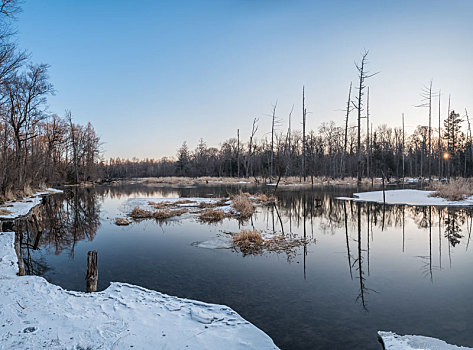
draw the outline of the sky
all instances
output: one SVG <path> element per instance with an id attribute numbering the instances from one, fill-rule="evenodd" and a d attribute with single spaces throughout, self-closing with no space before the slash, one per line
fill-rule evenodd
<path id="1" fill-rule="evenodd" d="M 272 106 L 277 103 L 278 130 L 286 131 L 289 112 L 294 107 L 292 129 L 301 129 L 301 92 L 305 85 L 308 128 L 316 130 L 323 122 L 343 123 L 349 84 L 358 80 L 354 62 L 359 61 L 364 50 L 369 50 L 368 71 L 379 73 L 367 81 L 370 91 L 370 112 L 373 125 L 401 126 L 401 114 L 405 113 L 406 131 L 411 131 L 419 124 L 428 125 L 427 109 L 414 107 L 421 103 L 422 88 L 432 81 L 434 92 L 441 90 L 442 120 L 447 114 L 447 101 L 450 93 L 452 108 L 464 114 L 465 107 L 473 112 L 473 31 L 471 24 L 473 1 L 461 0 L 334 1 L 278 0 L 197 0 L 165 1 L 143 0 L 25 0 L 16 22 L 18 45 L 29 51 L 33 62 L 50 64 L 50 77 L 57 93 L 49 98 L 49 110 L 62 115 L 69 109 L 75 121 L 84 124 L 90 121 L 101 138 L 104 157 L 147 158 L 172 157 L 185 140 L 193 150 L 201 138 L 210 146 L 217 146 L 230 137 L 235 137 L 238 128 L 243 142 L 249 138 L 253 118 L 259 118 L 258 138 L 267 137 L 270 130 Z M 438 125 L 438 99 L 434 99 L 433 125 Z M 354 112 L 349 123 L 356 123 Z"/>

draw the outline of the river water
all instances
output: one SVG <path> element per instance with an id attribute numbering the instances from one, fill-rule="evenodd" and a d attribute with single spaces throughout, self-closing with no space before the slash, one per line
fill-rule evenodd
<path id="1" fill-rule="evenodd" d="M 22 238 L 23 252 L 27 273 L 44 276 L 48 281 L 70 290 L 85 290 L 86 257 L 89 250 L 98 250 L 99 279 L 98 288 L 103 291 L 111 281 L 127 282 L 176 296 L 227 305 L 268 334 L 281 349 L 382 349 L 377 340 L 377 330 L 437 337 L 454 344 L 473 347 L 473 278 L 473 248 L 470 244 L 473 214 L 472 208 L 452 208 L 388 206 L 337 200 L 336 196 L 351 196 L 355 188 L 316 187 L 312 189 L 278 189 L 278 204 L 259 207 L 251 219 L 243 223 L 230 218 L 216 224 L 200 223 L 197 218 L 172 219 L 162 222 L 146 220 L 127 226 L 115 226 L 114 219 L 125 215 L 124 204 L 128 198 L 191 197 L 225 197 L 242 189 L 251 193 L 271 190 L 261 187 L 215 186 L 180 188 L 153 187 L 140 184 L 128 184 L 66 190 L 64 194 L 47 197 L 42 207 L 44 229 L 40 232 L 29 228 Z M 306 244 L 283 253 L 265 252 L 254 255 L 245 255 L 234 249 L 209 249 L 197 247 L 195 243 L 226 236 L 225 232 L 236 232 L 243 228 L 254 228 L 263 232 L 283 234 L 292 237 L 306 238 Z"/>

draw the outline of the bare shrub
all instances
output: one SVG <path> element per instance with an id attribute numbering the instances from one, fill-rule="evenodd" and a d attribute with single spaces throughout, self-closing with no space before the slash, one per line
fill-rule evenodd
<path id="1" fill-rule="evenodd" d="M 226 216 L 225 212 L 221 210 L 209 208 L 205 209 L 200 212 L 199 220 L 206 222 L 217 222 L 223 220 Z"/>
<path id="2" fill-rule="evenodd" d="M 245 218 L 247 218 L 251 216 L 254 212 L 254 207 L 251 201 L 246 194 L 242 193 L 239 194 L 233 197 L 232 202 L 232 207 L 238 212 L 240 217 Z"/>
<path id="3" fill-rule="evenodd" d="M 429 187 L 429 189 L 435 191 L 429 196 L 434 197 L 440 197 L 452 201 L 459 201 L 464 200 L 468 198 L 473 195 L 473 183 L 466 179 L 458 179 L 454 180 L 450 180 L 448 183 L 436 182 L 432 183 Z"/>
<path id="4" fill-rule="evenodd" d="M 122 226 L 126 226 L 131 224 L 132 223 L 128 220 L 124 218 L 116 218 L 115 223 L 115 225 Z"/>

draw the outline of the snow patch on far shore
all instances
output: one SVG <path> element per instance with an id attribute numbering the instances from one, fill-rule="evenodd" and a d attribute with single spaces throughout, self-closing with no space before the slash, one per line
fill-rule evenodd
<path id="1" fill-rule="evenodd" d="M 456 207 L 473 206 L 473 196 L 461 201 L 450 201 L 443 198 L 430 196 L 434 191 L 407 189 L 402 189 L 398 190 L 393 190 L 385 191 L 386 204 L 410 205 L 415 206 L 452 206 Z M 383 203 L 383 191 L 372 191 L 370 192 L 355 193 L 352 195 L 356 198 L 344 197 L 337 197 L 337 199 L 364 202 L 370 202 Z"/>
<path id="2" fill-rule="evenodd" d="M 0 205 L 0 209 L 8 211 L 10 213 L 6 214 L 0 215 L 0 219 L 14 219 L 28 214 L 31 209 L 41 203 L 42 196 L 50 194 L 58 193 L 62 193 L 64 191 L 56 189 L 49 188 L 45 191 L 41 191 L 36 193 L 30 197 L 26 197 L 22 200 L 16 201 L 10 201 L 3 203 L 5 204 Z"/>
<path id="3" fill-rule="evenodd" d="M 16 276 L 18 262 L 14 248 L 14 232 L 0 233 L 0 298 L 2 305 L 0 312 L 0 341 L 2 349 L 77 349 L 81 348 L 126 349 L 257 349 L 277 349 L 272 340 L 264 332 L 245 320 L 229 307 L 174 297 L 125 283 L 113 283 L 104 292 L 88 293 L 68 291 L 47 282 L 44 278 L 36 276 Z"/>
<path id="4" fill-rule="evenodd" d="M 412 350 L 416 349 L 427 350 L 471 350 L 472 348 L 463 347 L 449 344 L 444 341 L 434 338 L 424 336 L 410 335 L 400 336 L 395 333 L 391 332 L 379 331 L 378 334 L 382 340 L 384 344 L 385 350 Z"/>

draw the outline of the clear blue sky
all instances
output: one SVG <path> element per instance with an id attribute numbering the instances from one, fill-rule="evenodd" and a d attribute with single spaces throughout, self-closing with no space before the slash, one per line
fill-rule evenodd
<path id="1" fill-rule="evenodd" d="M 452 94 L 452 107 L 462 112 L 467 108 L 473 113 L 473 30 L 471 24 L 473 1 L 462 0 L 438 1 L 344 1 L 260 0 L 179 1 L 65 0 L 26 0 L 17 21 L 19 45 L 31 52 L 33 61 L 51 64 L 51 78 L 57 92 L 49 101 L 50 110 L 63 115 L 65 109 L 70 109 L 78 123 L 92 122 L 102 139 L 105 157 L 151 157 L 172 156 L 185 139 L 192 149 L 201 138 L 214 147 L 240 130 L 242 138 L 248 138 L 253 117 L 260 117 L 259 138 L 271 129 L 269 115 L 273 103 L 278 100 L 278 116 L 284 120 L 279 129 L 287 128 L 287 116 L 293 104 L 295 109 L 293 129 L 300 128 L 301 88 L 306 85 L 309 128 L 316 128 L 325 120 L 343 124 L 343 111 L 350 81 L 356 81 L 355 61 L 364 49 L 369 49 L 369 70 L 381 72 L 369 81 L 371 97 L 370 104 L 374 125 L 401 126 L 401 113 L 405 111 L 407 127 L 411 130 L 418 124 L 428 124 L 427 111 L 412 106 L 419 104 L 421 89 L 433 79 L 433 89 Z M 442 102 L 446 113 L 446 98 Z"/>

